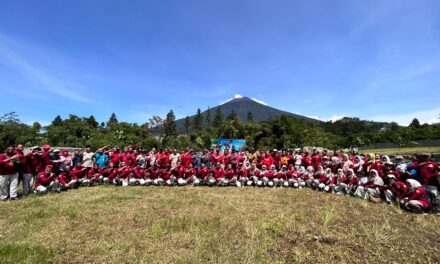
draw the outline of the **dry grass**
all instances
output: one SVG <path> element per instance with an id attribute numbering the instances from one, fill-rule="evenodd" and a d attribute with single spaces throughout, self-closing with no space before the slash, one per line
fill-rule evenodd
<path id="1" fill-rule="evenodd" d="M 420 153 L 424 152 L 431 153 L 440 153 L 440 146 L 435 146 L 437 147 L 419 147 L 399 148 L 391 148 L 377 149 L 365 150 L 361 150 L 358 152 L 365 153 L 370 153 L 387 154 L 392 155 L 396 154 L 407 155 L 411 155 L 415 153 Z"/>
<path id="2" fill-rule="evenodd" d="M 100 186 L 44 196 L 32 196 L 18 202 L 5 202 L 0 204 L 0 258 L 2 263 L 39 263 L 43 262 L 68 263 L 196 263 L 204 262 L 219 263 L 275 263 L 279 262 L 338 263 L 377 263 L 381 262 L 402 263 L 440 263 L 440 218 L 434 215 L 422 216 L 408 213 L 383 204 L 373 204 L 355 198 L 315 192 L 308 189 L 296 190 L 292 189 L 222 188 L 194 187 L 175 188 L 161 187 L 128 187 Z"/>

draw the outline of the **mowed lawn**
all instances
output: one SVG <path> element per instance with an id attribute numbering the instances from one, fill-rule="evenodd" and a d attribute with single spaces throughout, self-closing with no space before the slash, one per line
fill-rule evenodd
<path id="1" fill-rule="evenodd" d="M 182 187 L 130 187 L 100 186 L 41 196 L 34 195 L 20 201 L 0 203 L 0 263 L 38 263 L 43 262 L 66 263 L 244 263 L 304 262 L 313 263 L 377 263 L 381 262 L 402 263 L 440 263 L 440 217 L 433 215 L 424 216 L 408 213 L 393 206 L 369 203 L 355 198 L 315 192 L 309 189 L 285 189 Z"/>

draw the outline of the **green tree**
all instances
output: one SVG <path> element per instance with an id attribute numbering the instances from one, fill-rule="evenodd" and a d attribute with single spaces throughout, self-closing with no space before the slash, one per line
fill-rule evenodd
<path id="1" fill-rule="evenodd" d="M 200 108 L 198 108 L 195 117 L 193 119 L 193 125 L 194 129 L 196 132 L 200 132 L 202 130 L 203 126 L 203 116 L 202 116 Z"/>
<path id="2" fill-rule="evenodd" d="M 186 134 L 190 133 L 189 132 L 189 128 L 191 124 L 191 123 L 190 119 L 187 115 L 184 122 L 184 126 L 186 130 Z"/>
<path id="3" fill-rule="evenodd" d="M 57 115 L 53 121 L 52 120 L 52 125 L 55 126 L 61 126 L 63 121 L 61 117 L 59 116 L 61 115 Z"/>
<path id="4" fill-rule="evenodd" d="M 251 111 L 250 110 L 247 114 L 247 118 L 246 121 L 249 122 L 253 122 L 253 115 Z"/>
<path id="5" fill-rule="evenodd" d="M 176 124 L 175 119 L 175 115 L 172 109 L 170 112 L 168 113 L 164 122 L 164 142 L 169 141 L 173 138 L 177 137 L 178 133 Z"/>
<path id="6" fill-rule="evenodd" d="M 219 106 L 216 110 L 214 118 L 212 124 L 214 127 L 218 128 L 222 125 L 223 119 L 223 115 L 221 111 L 221 109 Z"/>
<path id="7" fill-rule="evenodd" d="M 416 118 L 414 118 L 410 124 L 409 127 L 412 128 L 420 128 L 421 126 L 419 120 Z"/>
<path id="8" fill-rule="evenodd" d="M 211 116 L 211 111 L 209 107 L 208 107 L 205 118 L 206 123 L 207 127 L 211 127 L 211 121 L 212 123 Z"/>
<path id="9" fill-rule="evenodd" d="M 108 121 L 107 122 L 107 126 L 109 126 L 109 127 L 114 124 L 118 123 L 118 120 L 115 113 L 113 112 L 110 117 Z"/>
<path id="10" fill-rule="evenodd" d="M 90 117 L 85 119 L 86 123 L 90 126 L 94 128 L 97 128 L 99 124 L 96 120 L 94 116 L 92 114 Z"/>

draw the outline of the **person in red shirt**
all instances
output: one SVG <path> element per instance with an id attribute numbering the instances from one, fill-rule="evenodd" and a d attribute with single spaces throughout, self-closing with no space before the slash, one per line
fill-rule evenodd
<path id="1" fill-rule="evenodd" d="M 190 150 L 184 154 L 181 158 L 182 161 L 181 162 L 184 168 L 188 168 L 192 161 L 193 151 L 192 149 Z"/>
<path id="2" fill-rule="evenodd" d="M 157 183 L 156 179 L 158 178 L 158 169 L 156 165 L 145 170 L 146 172 L 146 181 L 145 185 L 148 185 L 146 186 L 153 184 L 157 185 Z M 155 182 L 156 181 L 156 184 Z"/>
<path id="3" fill-rule="evenodd" d="M 438 164 L 430 160 L 430 155 L 427 153 L 420 154 L 418 162 L 413 165 L 408 166 L 407 170 L 411 170 L 414 166 L 417 169 L 420 180 L 420 182 L 423 186 L 426 191 L 436 198 L 438 197 L 438 193 L 439 183 L 437 179 L 437 174 Z"/>
<path id="4" fill-rule="evenodd" d="M 142 186 L 146 184 L 146 177 L 147 177 L 145 169 L 141 168 L 141 164 L 137 164 L 135 168 L 133 168 L 130 176 L 129 183 L 131 185 L 142 185 Z"/>
<path id="5" fill-rule="evenodd" d="M 167 168 L 159 169 L 157 174 L 157 178 L 154 180 L 154 184 L 159 186 L 162 185 L 166 184 L 170 179 L 171 177 L 171 171 L 169 171 L 169 167 Z M 155 167 L 154 165 L 153 168 Z"/>
<path id="6" fill-rule="evenodd" d="M 120 164 L 120 167 L 119 167 L 117 176 L 114 181 L 114 184 L 118 185 L 122 185 L 123 187 L 127 187 L 129 184 L 129 178 L 132 171 L 132 170 L 129 165 L 127 165 L 123 160 Z"/>
<path id="7" fill-rule="evenodd" d="M 41 172 L 36 178 L 35 187 L 35 191 L 40 194 L 46 193 L 47 192 L 51 190 L 55 191 L 59 191 L 58 187 L 59 183 L 58 179 L 57 179 L 55 174 L 53 171 L 53 167 L 52 165 L 48 165 L 45 167 L 45 171 Z"/>
<path id="8" fill-rule="evenodd" d="M 50 147 L 51 148 L 49 144 L 44 144 L 42 148 L 43 150 L 44 151 L 40 152 L 40 156 L 42 160 L 42 168 L 44 168 L 48 165 L 52 165 L 51 164 Z"/>
<path id="9" fill-rule="evenodd" d="M 115 167 L 118 167 L 121 159 L 121 154 L 118 147 L 114 147 L 112 152 L 111 153 L 109 157 L 110 157 L 110 161 L 114 164 Z"/>
<path id="10" fill-rule="evenodd" d="M 419 182 L 413 179 L 407 179 L 405 183 L 408 185 L 409 191 L 404 199 L 401 200 L 401 204 L 405 209 L 419 213 L 428 212 L 431 210 L 432 206 L 429 200 L 429 197 L 426 191 Z"/>
<path id="11" fill-rule="evenodd" d="M 200 184 L 200 178 L 196 176 L 196 171 L 192 164 L 190 162 L 188 169 L 187 167 L 184 171 L 184 176 L 186 180 L 190 183 L 191 183 L 195 186 Z"/>
<path id="12" fill-rule="evenodd" d="M 242 187 L 243 189 L 245 185 L 248 180 L 248 175 L 247 170 L 243 163 L 239 163 L 236 171 L 237 179 L 237 187 Z"/>
<path id="13" fill-rule="evenodd" d="M 252 185 L 257 186 L 258 181 L 260 176 L 260 171 L 257 167 L 255 162 L 253 162 L 248 170 L 248 179 L 247 184 L 248 186 Z"/>
<path id="14" fill-rule="evenodd" d="M 4 201 L 8 199 L 13 200 L 17 199 L 17 194 L 19 175 L 17 170 L 17 166 L 20 162 L 19 155 L 15 154 L 15 150 L 12 146 L 7 148 L 4 154 L 2 152 L 0 155 L 0 200 Z"/>
<path id="15" fill-rule="evenodd" d="M 103 183 L 105 184 L 112 183 L 115 178 L 116 178 L 118 170 L 113 162 L 110 162 L 107 168 L 103 170 L 102 175 L 103 173 Z"/>
<path id="16" fill-rule="evenodd" d="M 279 181 L 280 186 L 283 187 L 289 187 L 289 180 L 291 177 L 291 172 L 287 169 L 287 165 L 282 165 L 281 169 L 278 173 L 277 177 Z"/>
<path id="17" fill-rule="evenodd" d="M 198 170 L 198 177 L 201 181 L 201 183 L 206 183 L 208 179 L 209 173 L 209 169 L 207 168 L 205 163 L 201 163 L 201 167 Z"/>
<path id="18" fill-rule="evenodd" d="M 348 187 L 355 174 L 353 169 L 349 169 L 346 174 L 340 175 L 342 174 L 339 174 L 337 180 L 336 178 L 335 186 L 336 186 L 334 191 L 338 194 L 348 194 Z"/>
<path id="19" fill-rule="evenodd" d="M 391 204 L 397 200 L 398 201 L 399 201 L 404 198 L 408 191 L 408 187 L 407 186 L 404 182 L 398 181 L 397 180 L 394 174 L 389 174 L 385 176 L 388 180 L 388 184 L 386 185 L 382 188 L 382 192 L 384 193 L 385 199 L 388 204 Z"/>
<path id="20" fill-rule="evenodd" d="M 71 169 L 70 166 L 66 166 L 65 165 L 64 170 L 58 177 L 61 190 L 66 190 L 74 188 L 78 180 L 75 175 L 71 173 Z"/>
<path id="21" fill-rule="evenodd" d="M 309 154 L 308 150 L 305 150 L 304 153 L 304 155 L 302 159 L 302 166 L 305 166 L 303 167 L 308 168 L 310 166 L 314 167 L 313 166 L 312 158 Z"/>
<path id="22" fill-rule="evenodd" d="M 20 167 L 22 175 L 23 189 L 23 194 L 26 195 L 32 191 L 32 187 L 34 182 L 34 173 L 35 169 L 33 166 L 32 160 L 31 159 L 34 154 L 32 153 L 35 151 L 31 150 L 28 154 L 24 155 L 23 150 L 23 145 L 18 145 L 15 151 L 15 153 L 19 156 L 20 162 Z"/>
<path id="23" fill-rule="evenodd" d="M 72 176 L 76 178 L 78 182 L 77 181 L 77 186 L 82 185 L 83 182 L 86 178 L 86 168 L 84 167 L 82 167 L 81 162 L 77 162 L 71 172 Z"/>
<path id="24" fill-rule="evenodd" d="M 221 167 L 219 162 L 217 162 L 214 168 L 211 170 L 210 175 L 208 178 L 208 185 L 211 186 L 217 184 L 223 180 L 225 176 L 225 172 L 223 168 Z"/>
<path id="25" fill-rule="evenodd" d="M 264 152 L 262 152 L 261 157 L 261 168 L 262 168 L 264 164 L 266 167 L 266 169 L 271 167 L 274 163 L 274 160 L 272 156 L 270 155 L 268 155 Z"/>
<path id="26" fill-rule="evenodd" d="M 103 170 L 99 166 L 97 163 L 94 163 L 92 168 L 91 168 L 87 174 L 87 178 L 82 182 L 89 187 L 95 184 L 99 184 L 103 182 Z"/>
<path id="27" fill-rule="evenodd" d="M 279 181 L 278 176 L 278 172 L 274 163 L 273 165 L 271 165 L 270 169 L 266 174 L 267 180 L 268 178 L 267 186 L 270 187 L 274 188 L 278 187 Z"/>
<path id="28" fill-rule="evenodd" d="M 262 168 L 259 174 L 257 184 L 258 187 L 262 187 L 266 186 L 269 181 L 268 177 L 267 176 L 268 172 L 267 167 L 266 165 L 262 165 Z"/>
<path id="29" fill-rule="evenodd" d="M 232 185 L 236 185 L 237 183 L 237 179 L 235 171 L 233 168 L 231 163 L 230 162 L 227 166 L 227 167 L 224 174 L 225 177 L 219 183 L 219 185 L 224 186 Z"/>
<path id="30" fill-rule="evenodd" d="M 312 161 L 312 165 L 316 171 L 319 165 L 320 167 L 322 164 L 322 158 L 320 154 L 318 149 L 314 148 L 313 150 Z"/>

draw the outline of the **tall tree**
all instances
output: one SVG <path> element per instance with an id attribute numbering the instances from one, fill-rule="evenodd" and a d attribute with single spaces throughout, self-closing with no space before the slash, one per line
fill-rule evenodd
<path id="1" fill-rule="evenodd" d="M 203 119 L 200 108 L 199 109 L 198 107 L 197 112 L 193 120 L 193 125 L 194 129 L 196 132 L 200 132 L 202 130 L 203 126 Z"/>
<path id="2" fill-rule="evenodd" d="M 112 126 L 110 125 L 114 124 L 118 123 L 118 120 L 115 113 L 113 112 L 110 117 L 107 123 L 107 126 Z"/>
<path id="3" fill-rule="evenodd" d="M 168 113 L 164 122 L 164 130 L 165 138 L 168 138 L 177 136 L 178 134 L 177 128 L 175 120 L 175 115 L 172 109 L 170 112 Z"/>
<path id="4" fill-rule="evenodd" d="M 410 124 L 409 127 L 414 128 L 420 128 L 421 126 L 419 120 L 416 118 L 414 118 Z"/>
<path id="5" fill-rule="evenodd" d="M 90 117 L 85 119 L 86 123 L 90 126 L 94 128 L 97 128 L 99 124 L 96 120 L 94 116 L 92 114 Z"/>
<path id="6" fill-rule="evenodd" d="M 189 132 L 189 128 L 191 124 L 191 123 L 190 119 L 187 115 L 184 122 L 184 126 L 186 130 L 186 134 L 190 133 Z"/>
<path id="7" fill-rule="evenodd" d="M 250 110 L 247 114 L 247 122 L 253 122 L 253 115 L 251 111 Z"/>
<path id="8" fill-rule="evenodd" d="M 55 119 L 52 121 L 52 125 L 55 126 L 60 126 L 62 125 L 62 121 L 63 121 L 61 117 L 59 116 L 61 115 L 57 115 Z"/>
<path id="9" fill-rule="evenodd" d="M 237 120 L 237 116 L 234 110 L 232 109 L 226 118 L 226 120 Z"/>
<path id="10" fill-rule="evenodd" d="M 208 110 L 207 110 L 205 119 L 207 127 L 211 127 L 211 121 L 212 123 L 211 116 L 211 111 L 209 107 L 208 106 Z"/>
<path id="11" fill-rule="evenodd" d="M 221 111 L 221 109 L 219 106 L 216 110 L 214 118 L 212 124 L 215 128 L 220 128 L 223 122 L 223 115 Z"/>

